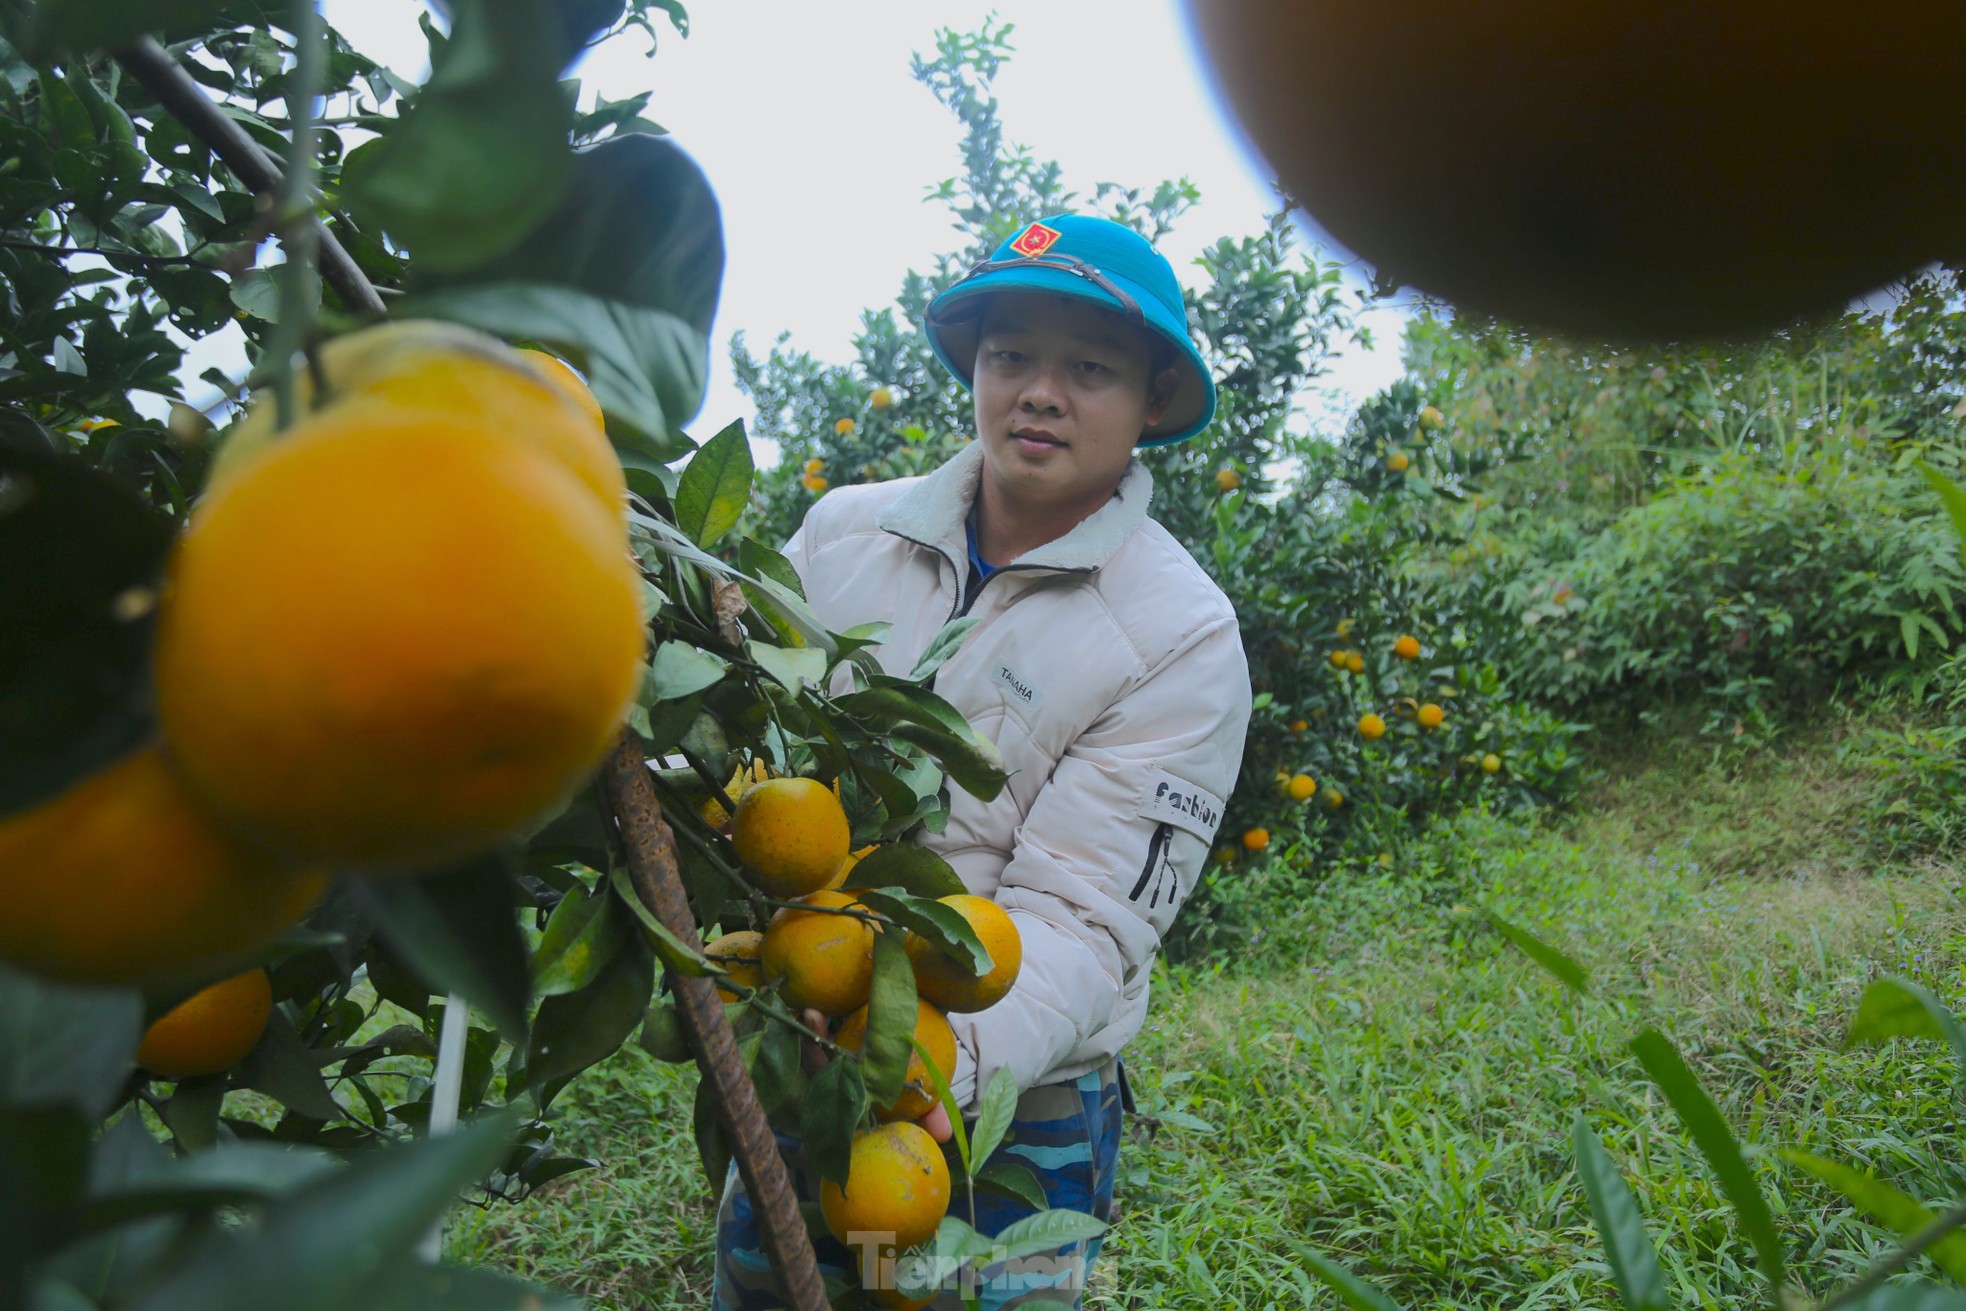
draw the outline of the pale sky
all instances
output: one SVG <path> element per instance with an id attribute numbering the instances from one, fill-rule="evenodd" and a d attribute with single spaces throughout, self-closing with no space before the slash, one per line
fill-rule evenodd
<path id="1" fill-rule="evenodd" d="M 907 268 L 924 268 L 958 241 L 941 206 L 922 200 L 927 189 L 958 170 L 956 121 L 907 72 L 911 51 L 931 52 L 937 27 L 974 30 L 991 12 L 1014 24 L 1015 54 L 996 82 L 1007 138 L 1063 165 L 1066 183 L 1087 197 L 1100 180 L 1148 189 L 1164 178 L 1189 176 L 1203 197 L 1162 246 L 1185 282 L 1202 278 L 1192 259 L 1214 239 L 1257 232 L 1272 200 L 1266 173 L 1216 104 L 1178 0 L 845 0 L 705 0 L 691 6 L 691 36 L 664 35 L 654 59 L 639 32 L 618 39 L 577 67 L 585 102 L 654 91 L 647 115 L 667 127 L 704 168 L 723 203 L 728 259 L 705 409 L 687 429 L 701 440 L 750 410 L 728 370 L 728 340 L 739 328 L 760 352 L 781 331 L 824 360 L 845 361 L 861 309 L 890 303 Z M 426 50 L 415 20 L 421 6 L 394 0 L 324 0 L 324 14 L 360 51 L 408 76 L 423 76 Z M 1406 311 L 1383 306 L 1367 314 L 1377 349 L 1347 352 L 1327 379 L 1342 400 L 1311 403 L 1314 411 L 1341 413 L 1399 376 L 1398 341 Z"/>

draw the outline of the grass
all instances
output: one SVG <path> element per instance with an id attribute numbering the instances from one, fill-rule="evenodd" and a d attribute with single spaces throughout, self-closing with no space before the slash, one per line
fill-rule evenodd
<path id="1" fill-rule="evenodd" d="M 1625 1046 L 1635 1031 L 1657 1025 L 1680 1047 L 1743 1141 L 1787 1242 L 1794 1280 L 1816 1294 L 1852 1279 L 1893 1243 L 1834 1194 L 1763 1149 L 1794 1146 L 1865 1167 L 1933 1206 L 1966 1193 L 1966 1169 L 1956 1155 L 1959 1096 L 1950 1055 L 1931 1044 L 1840 1050 L 1841 1033 L 1866 981 L 1902 973 L 1959 1002 L 1966 926 L 1951 868 L 1933 863 L 1878 871 L 1839 825 L 1865 790 L 1824 736 L 1745 768 L 1666 753 L 1615 769 L 1571 819 L 1538 828 L 1475 814 L 1439 828 L 1383 867 L 1303 881 L 1280 859 L 1230 872 L 1240 920 L 1267 925 L 1232 951 L 1159 971 L 1150 1025 L 1127 1053 L 1144 1118 L 1133 1121 L 1121 1159 L 1120 1213 L 1086 1305 L 1104 1309 L 1338 1306 L 1310 1277 L 1294 1245 L 1308 1242 L 1375 1280 L 1405 1308 L 1610 1307 L 1618 1304 L 1571 1160 L 1570 1125 L 1585 1115 L 1631 1182 L 1681 1308 L 1752 1306 L 1764 1287 L 1713 1178 Z M 452 1230 L 452 1255 L 511 1269 L 617 1308 L 703 1307 L 708 1297 L 711 1205 L 688 1133 L 693 1075 L 626 1052 L 561 1098 L 564 1142 L 608 1163 L 523 1206 L 467 1215 Z M 1507 945 L 1483 918 L 1483 907 L 1561 947 L 1591 971 L 1593 995 L 1577 998 Z"/>

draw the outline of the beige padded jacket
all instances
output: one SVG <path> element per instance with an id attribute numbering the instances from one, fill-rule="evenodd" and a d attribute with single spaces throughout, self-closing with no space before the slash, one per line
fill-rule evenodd
<path id="1" fill-rule="evenodd" d="M 1002 904 L 1020 929 L 1025 957 L 1018 982 L 1006 999 L 982 1013 L 950 1016 L 959 1042 L 953 1093 L 966 1110 L 999 1067 L 1009 1067 L 1020 1089 L 1075 1078 L 1118 1054 L 1145 1022 L 1151 966 L 1165 932 L 1199 878 L 1240 766 L 1251 705 L 1248 672 L 1235 615 L 1226 597 L 1164 528 L 1147 517 L 1153 478 L 1136 459 L 1113 500 L 1065 536 L 995 571 L 967 610 L 981 620 L 936 675 L 935 689 L 997 745 L 1011 777 L 1001 795 L 986 804 L 955 787 L 946 831 L 919 839 L 950 862 L 971 891 Z M 877 655 L 886 671 L 905 676 L 937 633 L 960 613 L 968 566 L 965 527 L 981 471 L 981 447 L 974 443 L 929 476 L 834 489 L 813 506 L 786 551 L 820 620 L 836 632 L 878 620 L 894 625 Z"/>

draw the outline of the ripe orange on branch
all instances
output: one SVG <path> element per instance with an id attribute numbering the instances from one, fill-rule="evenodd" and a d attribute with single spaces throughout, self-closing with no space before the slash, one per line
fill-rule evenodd
<path id="1" fill-rule="evenodd" d="M 1022 946 L 1020 934 L 1007 913 L 991 899 L 968 894 L 954 894 L 938 899 L 961 914 L 989 954 L 992 965 L 980 978 L 917 934 L 910 932 L 905 942 L 920 996 L 945 1011 L 974 1012 L 989 1008 L 1009 992 L 1021 968 Z"/>
<path id="2" fill-rule="evenodd" d="M 1393 650 L 1395 655 L 1402 659 L 1411 660 L 1418 658 L 1422 649 L 1417 639 L 1410 635 L 1404 635 L 1396 640 Z"/>
<path id="3" fill-rule="evenodd" d="M 703 950 L 705 956 L 727 972 L 733 984 L 751 988 L 763 987 L 765 977 L 762 963 L 763 933 L 755 930 L 738 930 L 721 936 L 706 944 Z M 727 1003 L 741 1000 L 738 994 L 719 984 L 717 990 L 719 997 Z"/>
<path id="4" fill-rule="evenodd" d="M 1317 790 L 1316 781 L 1309 775 L 1299 773 L 1288 780 L 1288 793 L 1293 800 L 1304 801 L 1314 796 Z"/>
<path id="5" fill-rule="evenodd" d="M 904 1249 L 927 1240 L 936 1230 L 948 1209 L 952 1181 L 941 1149 L 924 1128 L 910 1121 L 896 1121 L 854 1134 L 845 1188 L 827 1179 L 820 1188 L 821 1211 L 828 1229 L 841 1241 L 879 1242 Z"/>
<path id="6" fill-rule="evenodd" d="M 822 890 L 802 899 L 801 908 L 785 907 L 775 912 L 763 934 L 760 959 L 766 982 L 779 982 L 780 994 L 794 1008 L 812 1007 L 830 1015 L 844 1015 L 867 1003 L 872 980 L 875 927 L 865 918 L 832 912 L 857 905 L 852 895 Z"/>
<path id="7" fill-rule="evenodd" d="M 137 1063 L 155 1076 L 176 1080 L 220 1073 L 237 1064 L 252 1050 L 265 1030 L 272 1008 L 271 985 L 266 970 L 257 968 L 213 984 L 190 997 L 151 1024 L 144 1035 L 137 1054 Z"/>
<path id="8" fill-rule="evenodd" d="M 1416 715 L 1417 722 L 1423 729 L 1432 730 L 1440 726 L 1444 718 L 1443 708 L 1438 704 L 1429 702 L 1419 706 Z"/>
<path id="9" fill-rule="evenodd" d="M 813 779 L 795 778 L 769 779 L 750 788 L 738 802 L 732 834 L 736 855 L 753 871 L 758 887 L 769 895 L 784 898 L 799 897 L 826 887 L 850 853 L 850 829 L 839 799 L 829 788 Z"/>
<path id="10" fill-rule="evenodd" d="M 247 956 L 297 921 L 318 901 L 327 881 L 319 871 L 289 872 L 241 841 L 186 790 L 155 747 L 146 747 L 65 790 L 46 802 L 0 821 L 0 878 L 4 878 L 5 914 L 0 915 L 0 960 L 44 977 L 70 982 L 113 986 L 189 978 Z"/>
<path id="11" fill-rule="evenodd" d="M 472 413 L 452 415 L 374 395 L 342 400 L 281 435 L 196 507 L 172 557 L 155 646 L 158 710 L 169 752 L 195 790 L 251 838 L 292 857 L 371 869 L 424 867 L 486 848 L 554 808 L 593 771 L 615 738 L 638 685 L 644 646 L 640 586 L 621 514 L 533 434 Z M 568 405 L 571 425 L 587 422 Z"/>
<path id="12" fill-rule="evenodd" d="M 903 1090 L 895 1101 L 885 1107 L 876 1107 L 876 1115 L 883 1121 L 914 1120 L 928 1113 L 935 1103 L 936 1085 L 920 1052 L 915 1052 L 910 1059 L 905 1076 Z M 953 1078 L 956 1056 L 956 1039 L 947 1017 L 929 1001 L 918 999 L 914 1037 L 929 1054 L 945 1080 Z M 834 1039 L 840 1046 L 858 1053 L 864 1040 L 868 1017 L 867 1008 L 863 1006 L 848 1016 Z"/>
<path id="13" fill-rule="evenodd" d="M 1375 713 L 1366 713 L 1359 718 L 1357 727 L 1360 734 L 1368 740 L 1376 740 L 1384 736 L 1387 726 L 1382 717 Z"/>
<path id="14" fill-rule="evenodd" d="M 1241 837 L 1241 842 L 1244 848 L 1251 851 L 1260 851 L 1267 848 L 1270 843 L 1270 834 L 1266 828 L 1258 827 L 1252 827 L 1244 832 Z"/>

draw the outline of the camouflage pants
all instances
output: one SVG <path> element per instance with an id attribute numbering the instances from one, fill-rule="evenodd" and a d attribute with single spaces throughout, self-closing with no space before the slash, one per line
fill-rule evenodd
<path id="1" fill-rule="evenodd" d="M 995 1158 L 1026 1165 L 1041 1183 L 1050 1207 L 1082 1211 L 1103 1220 L 1110 1219 L 1122 1117 L 1117 1059 L 1073 1081 L 1032 1088 L 1020 1096 L 1010 1131 Z M 774 1311 L 784 1305 L 763 1252 L 750 1200 L 734 1165 L 728 1173 L 718 1215 L 714 1305 L 716 1311 Z M 1027 1306 L 1080 1307 L 1087 1276 L 1098 1256 L 1099 1238 L 1012 1262 L 997 1262 L 970 1274 L 984 1311 Z M 1029 1206 L 1006 1196 L 977 1192 L 975 1227 L 992 1236 L 1033 1211 Z M 800 1202 L 818 1198 L 818 1182 L 795 1137 L 778 1135 Z M 860 1254 L 825 1235 L 815 1245 L 822 1275 L 843 1279 L 860 1263 Z M 961 1293 L 945 1288 L 930 1305 L 931 1311 L 961 1311 Z M 960 1161 L 953 1142 L 945 1146 L 953 1179 L 961 1180 Z M 958 1181 L 951 1211 L 966 1216 L 965 1190 Z"/>

